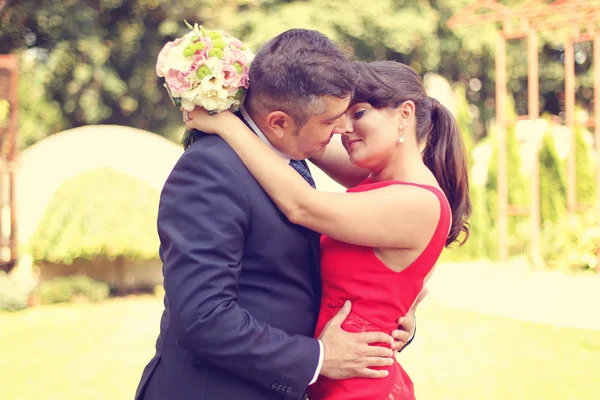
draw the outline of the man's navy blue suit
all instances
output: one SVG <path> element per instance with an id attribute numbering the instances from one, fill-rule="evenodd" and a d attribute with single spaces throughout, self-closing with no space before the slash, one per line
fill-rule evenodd
<path id="1" fill-rule="evenodd" d="M 312 337 L 318 313 L 320 289 L 319 266 L 319 234 L 289 222 L 261 188 L 232 149 L 218 136 L 207 135 L 200 137 L 184 152 L 165 184 L 159 205 L 158 228 L 161 244 L 166 295 L 159 337 L 156 344 L 156 354 L 144 371 L 135 398 L 141 400 L 226 400 L 297 399 L 302 397 L 317 368 L 319 353 L 319 342 Z"/>

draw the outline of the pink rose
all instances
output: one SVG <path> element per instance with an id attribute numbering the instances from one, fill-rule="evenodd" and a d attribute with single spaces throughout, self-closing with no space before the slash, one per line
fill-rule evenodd
<path id="1" fill-rule="evenodd" d="M 248 63 L 247 57 L 245 53 L 240 49 L 234 46 L 227 46 L 224 50 L 223 60 L 228 63 L 232 64 L 236 62 L 243 66 Z"/>
<path id="2" fill-rule="evenodd" d="M 191 88 L 191 84 L 188 80 L 189 72 L 183 72 L 172 69 L 168 71 L 166 79 L 167 84 L 172 92 L 182 93 Z"/>
<path id="3" fill-rule="evenodd" d="M 236 87 L 237 87 L 242 77 L 233 65 L 225 65 L 223 68 L 224 77 L 225 79 L 224 81 L 227 86 Z"/>
<path id="4" fill-rule="evenodd" d="M 244 68 L 242 74 L 241 73 L 241 78 L 238 84 L 241 87 L 248 89 L 249 83 L 249 77 L 248 68 Z"/>
<path id="5" fill-rule="evenodd" d="M 165 70 L 165 66 L 166 62 L 169 57 L 169 54 L 172 48 L 176 46 L 182 42 L 182 39 L 179 38 L 174 41 L 169 42 L 165 44 L 165 45 L 160 52 L 158 58 L 156 66 L 156 74 L 160 77 L 165 77 L 167 72 Z"/>
<path id="6" fill-rule="evenodd" d="M 230 46 L 235 47 L 240 50 L 243 48 L 244 44 L 239 40 L 234 38 L 230 38 L 230 43 L 229 41 Z"/>

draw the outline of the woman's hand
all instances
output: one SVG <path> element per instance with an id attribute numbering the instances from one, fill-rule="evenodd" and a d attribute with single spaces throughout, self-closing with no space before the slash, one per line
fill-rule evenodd
<path id="1" fill-rule="evenodd" d="M 194 108 L 194 110 L 189 112 L 186 110 L 182 109 L 183 113 L 183 119 L 186 125 L 186 128 L 190 130 L 196 129 L 206 133 L 222 135 L 229 127 L 234 125 L 237 122 L 239 122 L 239 118 L 228 110 L 217 114 L 212 115 L 203 108 L 198 106 Z"/>

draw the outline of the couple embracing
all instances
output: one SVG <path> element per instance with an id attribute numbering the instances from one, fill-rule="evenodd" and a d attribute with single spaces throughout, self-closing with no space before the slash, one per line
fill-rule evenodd
<path id="1" fill-rule="evenodd" d="M 394 357 L 415 335 L 414 311 L 443 248 L 469 235 L 468 217 L 471 211 L 465 150 L 455 119 L 445 107 L 426 94 L 420 77 L 408 66 L 395 62 L 352 62 L 326 36 L 316 31 L 293 29 L 275 37 L 260 49 L 250 67 L 250 87 L 239 115 L 228 112 L 212 115 L 199 108 L 183 115 L 187 127 L 212 134 L 197 134 L 170 174 L 160 197 L 158 224 L 166 296 L 155 355 L 144 371 L 135 399 L 143 400 L 259 400 L 263 399 L 358 400 L 414 400 L 413 383 Z M 307 159 L 349 190 L 345 193 L 329 193 L 316 190 Z M 338 133 L 342 141 L 330 139 Z"/>

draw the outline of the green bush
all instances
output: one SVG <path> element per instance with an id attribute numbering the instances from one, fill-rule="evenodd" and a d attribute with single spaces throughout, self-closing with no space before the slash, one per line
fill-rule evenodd
<path id="1" fill-rule="evenodd" d="M 86 276 L 70 276 L 66 277 L 61 277 L 42 283 L 38 288 L 35 294 L 41 304 L 47 304 L 68 303 L 78 298 L 84 298 L 91 302 L 98 302 L 107 298 L 109 294 L 109 286 L 105 283 L 96 281 Z"/>
<path id="2" fill-rule="evenodd" d="M 595 218 L 588 213 L 572 219 L 566 217 L 566 162 L 558 157 L 552 129 L 556 127 L 546 115 L 550 127 L 543 137 L 539 153 L 540 167 L 540 207 L 542 226 L 542 256 L 548 268 L 569 271 L 586 271 L 596 268 L 597 259 L 596 252 L 600 244 L 600 237 Z M 487 137 L 474 144 L 470 134 L 471 129 L 463 93 L 457 89 L 457 118 L 469 152 L 471 169 L 470 190 L 473 212 L 470 219 L 471 237 L 464 246 L 443 253 L 441 261 L 470 261 L 484 259 L 498 259 L 498 231 L 497 226 L 498 208 L 497 187 L 498 167 L 498 129 L 492 126 Z M 506 131 L 509 204 L 519 206 L 529 210 L 531 202 L 530 177 L 522 172 L 521 146 L 516 135 L 517 120 L 513 102 L 507 104 L 507 126 Z M 585 139 L 586 130 L 579 124 L 575 129 L 577 160 L 577 198 L 579 203 L 595 204 L 595 175 L 594 154 Z M 528 254 L 531 235 L 531 220 L 529 216 L 511 215 L 508 220 L 509 236 L 509 256 Z"/>
<path id="3" fill-rule="evenodd" d="M 469 167 L 473 165 L 471 154 L 475 146 L 474 127 L 474 121 L 469 112 L 469 103 L 466 96 L 466 88 L 462 85 L 456 85 L 454 88 L 456 103 L 456 118 L 463 140 L 467 154 L 469 163 Z"/>
<path id="4" fill-rule="evenodd" d="M 595 212 L 588 212 L 584 214 L 571 217 L 564 217 L 556 223 L 546 223 L 543 228 L 542 235 L 543 242 L 542 251 L 542 256 L 547 268 L 554 270 L 559 270 L 569 272 L 586 272 L 595 270 L 597 266 L 597 253 L 600 248 L 600 229 L 597 224 Z"/>
<path id="5" fill-rule="evenodd" d="M 566 180 L 567 166 L 566 160 L 559 160 L 551 131 L 546 132 L 540 154 L 540 181 L 542 236 L 542 257 L 548 269 L 572 272 L 592 271 L 597 267 L 597 254 L 600 244 L 600 230 L 597 225 L 596 213 L 593 208 L 573 216 L 568 217 L 566 199 L 567 184 Z M 575 135 L 576 163 L 576 186 L 578 203 L 591 206 L 595 203 L 595 168 L 592 150 L 584 137 L 589 134 L 581 124 L 577 124 L 574 131 Z"/>
<path id="6" fill-rule="evenodd" d="M 59 264 L 71 264 L 77 258 L 92 260 L 100 257 L 112 260 L 125 260 L 140 261 L 158 258 L 158 249 L 159 243 L 156 226 L 159 192 L 145 182 L 109 168 L 103 168 L 85 172 L 64 182 L 54 195 L 40 221 L 39 226 L 29 242 L 29 249 L 36 262 L 47 262 Z"/>
<path id="7" fill-rule="evenodd" d="M 441 260 L 455 262 L 480 259 L 490 256 L 495 256 L 497 239 L 494 235 L 494 227 L 491 222 L 489 206 L 495 204 L 495 199 L 490 201 L 485 186 L 485 182 L 479 182 L 474 178 L 474 174 L 482 172 L 474 170 L 487 167 L 489 159 L 481 160 L 476 155 L 476 149 L 487 146 L 488 140 L 484 139 L 476 145 L 473 130 L 473 120 L 469 114 L 465 87 L 458 84 L 455 88 L 456 106 L 456 117 L 463 139 L 468 157 L 470 172 L 470 195 L 472 206 L 472 214 L 469 222 L 471 226 L 471 235 L 468 241 L 461 247 L 454 245 L 450 251 L 444 251 Z"/>
<path id="8" fill-rule="evenodd" d="M 453 257 L 453 261 L 459 261 L 463 259 L 475 260 L 480 259 L 498 259 L 498 231 L 497 227 L 498 205 L 497 183 L 498 171 L 498 129 L 492 126 L 490 134 L 476 145 L 472 153 L 473 157 L 477 153 L 485 153 L 490 154 L 477 161 L 472 170 L 471 179 L 471 197 L 473 212 L 470 220 L 471 226 L 471 239 L 464 245 L 464 249 L 456 250 L 458 258 Z M 530 200 L 529 185 L 529 179 L 521 172 L 520 145 L 516 137 L 514 111 L 510 111 L 506 113 L 509 117 L 506 131 L 509 198 L 509 204 L 527 206 Z M 520 235 L 527 221 L 526 217 L 511 217 L 509 219 L 509 237 L 514 240 L 510 241 L 510 254 L 522 252 L 522 244 L 527 242 L 528 234 L 524 236 Z M 484 182 L 476 182 L 475 175 L 476 168 L 480 174 L 482 169 L 487 169 L 487 175 Z"/>
<path id="9" fill-rule="evenodd" d="M 508 191 L 508 204 L 523 207 L 529 207 L 531 201 L 530 178 L 522 172 L 521 147 L 516 134 L 517 115 L 513 100 L 510 96 L 506 106 L 506 132 Z M 486 196 L 489 202 L 488 211 L 494 237 L 488 239 L 488 245 L 496 251 L 490 257 L 496 259 L 498 252 L 498 231 L 496 227 L 498 212 L 498 190 L 497 186 L 498 172 L 498 127 L 493 126 L 487 139 L 494 149 L 493 155 L 490 161 L 488 178 L 486 186 Z M 509 255 L 522 254 L 523 250 L 523 244 L 529 242 L 530 233 L 526 228 L 529 218 L 525 216 L 509 216 L 508 220 L 509 240 Z"/>
<path id="10" fill-rule="evenodd" d="M 540 217 L 542 225 L 549 223 L 556 223 L 566 215 L 566 189 L 565 170 L 564 165 L 558 157 L 553 137 L 550 130 L 544 133 L 541 147 L 539 152 L 540 172 Z"/>
<path id="11" fill-rule="evenodd" d="M 595 174 L 595 168 L 592 150 L 586 140 L 585 136 L 590 134 L 581 123 L 575 126 L 576 169 L 576 178 L 577 202 L 583 204 L 590 205 L 595 204 L 596 195 Z"/>
<path id="12" fill-rule="evenodd" d="M 28 299 L 35 286 L 32 282 L 28 282 L 20 280 L 10 275 L 3 271 L 0 271 L 0 310 L 12 311 L 16 311 L 24 309 L 28 307 Z"/>

